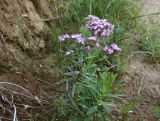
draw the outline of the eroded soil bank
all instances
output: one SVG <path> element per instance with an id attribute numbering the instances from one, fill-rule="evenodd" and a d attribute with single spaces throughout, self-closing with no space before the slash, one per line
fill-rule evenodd
<path id="1" fill-rule="evenodd" d="M 32 113 L 26 111 L 29 111 L 46 106 L 49 106 L 50 104 L 44 97 L 44 92 L 48 93 L 55 96 L 58 92 L 57 87 L 53 86 L 54 79 L 56 76 L 56 72 L 53 67 L 51 69 L 51 63 L 55 63 L 54 52 L 50 55 L 46 55 L 46 47 L 49 42 L 50 44 L 51 38 L 49 32 L 48 20 L 55 20 L 57 16 L 56 10 L 54 6 L 55 4 L 53 0 L 0 0 L 0 121 L 4 121 L 13 120 L 14 114 L 16 110 L 19 120 L 23 119 L 29 120 L 29 115 Z M 48 80 L 52 80 L 52 82 L 48 82 Z M 48 58 L 50 58 L 50 64 Z"/>

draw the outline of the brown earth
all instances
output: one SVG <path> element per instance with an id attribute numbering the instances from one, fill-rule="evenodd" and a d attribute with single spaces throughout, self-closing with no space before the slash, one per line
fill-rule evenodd
<path id="1" fill-rule="evenodd" d="M 130 64 L 130 65 L 127 71 L 127 74 L 125 78 L 126 80 L 127 95 L 126 96 L 129 104 L 135 100 L 139 100 L 140 102 L 129 114 L 128 121 L 142 121 L 140 120 L 147 121 L 159 121 L 160 119 L 156 117 L 154 113 L 150 111 L 150 107 L 153 106 L 160 107 L 160 59 L 156 57 L 156 64 L 155 62 L 152 58 L 142 55 L 135 55 L 135 54 L 131 57 Z M 138 1 L 138 2 L 143 10 L 144 14 L 149 14 L 156 13 L 160 12 L 160 1 L 158 0 L 141 0 L 143 1 Z M 148 31 L 152 32 L 153 30 L 154 29 L 160 25 L 159 20 L 160 22 L 160 15 L 153 15 L 151 16 L 143 17 L 141 20 Z M 137 48 L 137 44 L 133 44 L 136 46 L 133 51 L 138 51 Z M 139 38 L 138 36 L 137 39 Z M 135 40 L 138 41 L 140 40 Z"/>
<path id="2" fill-rule="evenodd" d="M 159 106 L 160 104 L 160 71 L 158 67 L 160 67 L 160 65 L 153 65 L 153 63 L 148 63 L 151 61 L 150 58 L 143 56 L 136 55 L 132 57 L 132 58 L 130 66 L 127 71 L 126 80 L 127 92 L 126 99 L 128 102 L 129 103 L 133 102 L 134 100 L 138 100 L 140 101 L 138 105 L 132 110 L 133 112 L 129 114 L 129 120 L 134 121 L 139 121 L 143 119 L 143 120 L 148 121 L 158 121 L 157 117 L 149 110 L 150 106 Z"/>
<path id="3" fill-rule="evenodd" d="M 52 0 L 0 0 L 0 80 L 20 84 L 27 88 L 32 92 L 37 93 L 36 88 L 38 91 L 38 85 L 34 78 L 33 73 L 41 75 L 41 72 L 44 71 L 44 76 L 56 77 L 56 71 L 52 68 L 50 63 L 55 63 L 54 53 L 50 56 L 51 55 L 44 56 L 43 54 L 45 53 L 47 44 L 52 40 L 49 34 L 49 28 L 47 24 L 48 20 L 54 20 L 57 16 L 56 6 L 54 8 L 55 2 Z M 48 57 L 52 61 L 49 63 Z M 27 79 L 29 81 L 23 81 Z"/>
<path id="4" fill-rule="evenodd" d="M 55 64 L 55 60 L 54 53 L 44 55 L 46 52 L 46 47 L 51 41 L 51 37 L 49 31 L 48 23 L 53 21 L 57 19 L 57 9 L 55 6 L 55 0 L 0 0 L 0 121 L 5 121 L 12 120 L 15 116 L 22 120 L 24 119 L 29 120 L 30 113 L 26 113 L 35 109 L 43 109 L 43 107 L 52 105 L 53 104 L 48 102 L 48 98 L 44 96 L 44 93 L 48 93 L 49 95 L 56 96 L 58 93 L 58 88 L 53 85 L 57 76 L 56 70 L 54 69 L 53 64 Z M 17 115 L 14 115 L 15 109 L 17 109 Z M 44 119 L 46 115 L 43 116 L 39 116 Z"/>
<path id="5" fill-rule="evenodd" d="M 44 19 L 46 19 L 53 18 L 54 14 L 52 13 L 55 13 L 52 8 L 53 2 L 50 1 L 52 0 L 45 0 L 47 1 L 41 0 L 11 0 L 13 1 L 7 0 L 1 0 L 0 3 L 0 21 L 1 19 L 0 25 L 1 41 L 5 41 L 8 45 L 9 41 L 11 43 L 15 43 L 21 47 L 21 48 L 26 49 L 34 53 L 38 52 L 41 48 L 43 49 L 45 45 L 45 40 L 43 37 L 43 35 L 47 34 L 47 27 L 45 21 L 44 23 Z M 4 37 L 8 39 L 3 39 Z M 15 46 L 11 47 L 14 48 L 14 47 Z"/>

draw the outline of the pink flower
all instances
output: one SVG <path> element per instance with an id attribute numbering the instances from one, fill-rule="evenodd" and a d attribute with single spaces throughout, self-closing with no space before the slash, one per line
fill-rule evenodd
<path id="1" fill-rule="evenodd" d="M 109 49 L 107 45 L 103 48 L 104 53 L 105 52 Z"/>
<path id="2" fill-rule="evenodd" d="M 86 40 L 85 38 L 81 37 L 79 38 L 77 38 L 78 43 L 83 44 L 85 44 Z"/>
<path id="3" fill-rule="evenodd" d="M 92 51 L 90 50 L 92 50 L 90 46 L 87 46 L 87 51 L 90 52 Z"/>
<path id="4" fill-rule="evenodd" d="M 114 43 L 112 44 L 111 45 L 112 49 L 118 51 L 122 51 L 122 49 L 118 47 L 118 45 Z"/>
<path id="5" fill-rule="evenodd" d="M 97 37 L 96 36 L 92 36 L 87 38 L 90 40 L 96 41 Z"/>
<path id="6" fill-rule="evenodd" d="M 64 35 L 59 36 L 59 40 L 62 41 L 64 41 L 66 39 L 70 39 L 71 38 L 70 35 L 66 34 Z"/>
<path id="7" fill-rule="evenodd" d="M 99 48 L 100 47 L 100 43 L 98 41 L 96 44 L 96 48 Z"/>
<path id="8" fill-rule="evenodd" d="M 72 38 L 69 36 L 71 35 L 66 34 L 62 36 L 65 38 L 68 39 Z"/>
<path id="9" fill-rule="evenodd" d="M 108 49 L 108 54 L 113 54 L 114 50 L 111 48 Z"/>
<path id="10" fill-rule="evenodd" d="M 59 36 L 59 39 L 61 42 L 65 40 L 66 39 L 62 36 Z"/>
<path id="11" fill-rule="evenodd" d="M 72 40 L 73 39 L 76 39 L 78 43 L 83 44 L 85 44 L 86 40 L 82 35 L 83 34 L 75 34 L 71 35 Z"/>

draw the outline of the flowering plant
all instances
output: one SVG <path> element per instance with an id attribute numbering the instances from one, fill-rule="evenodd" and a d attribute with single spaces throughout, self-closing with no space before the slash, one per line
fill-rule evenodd
<path id="1" fill-rule="evenodd" d="M 106 119 L 106 115 L 110 110 L 110 108 L 116 107 L 113 101 L 109 97 L 106 101 L 106 97 L 112 94 L 112 92 L 116 86 L 115 81 L 117 75 L 113 73 L 108 71 L 106 61 L 103 61 L 104 59 L 108 61 L 107 57 L 111 57 L 115 58 L 113 55 L 118 52 L 121 52 L 122 50 L 116 43 L 112 43 L 109 39 L 109 36 L 113 33 L 114 25 L 109 22 L 105 19 L 101 19 L 93 15 L 89 15 L 86 19 L 86 24 L 80 28 L 80 33 L 76 34 L 65 34 L 58 37 L 63 46 L 63 52 L 65 56 L 69 56 L 69 58 L 63 57 L 63 67 L 68 67 L 64 69 L 70 72 L 64 74 L 67 84 L 67 93 L 72 103 L 70 107 L 73 107 L 76 112 L 72 112 L 71 121 L 75 119 L 79 119 L 84 120 L 88 120 L 90 121 L 98 118 L 102 121 Z M 109 68 L 114 67 L 111 64 Z M 66 66 L 64 65 L 68 62 Z"/>
<path id="2" fill-rule="evenodd" d="M 75 45 L 75 42 L 78 46 L 79 49 L 79 46 L 82 50 L 82 48 L 86 50 L 88 51 L 86 52 L 92 52 L 92 50 L 97 49 L 101 50 L 105 53 L 110 55 L 115 53 L 116 52 L 121 52 L 122 50 L 116 43 L 112 43 L 108 41 L 108 37 L 112 34 L 114 29 L 114 25 L 109 22 L 105 19 L 101 19 L 95 16 L 91 15 L 89 15 L 86 19 L 86 23 L 85 30 L 86 28 L 88 32 L 89 30 L 89 34 L 86 36 L 85 36 L 82 34 L 81 33 L 83 33 L 83 29 L 82 32 L 77 34 L 67 34 L 59 36 L 59 40 L 62 42 L 66 41 L 75 40 L 74 43 Z M 66 57 L 67 56 L 70 55 L 74 53 L 74 48 L 71 49 L 65 52 Z"/>

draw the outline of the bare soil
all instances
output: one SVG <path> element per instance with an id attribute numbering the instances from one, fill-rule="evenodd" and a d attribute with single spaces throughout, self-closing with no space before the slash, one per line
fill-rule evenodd
<path id="1" fill-rule="evenodd" d="M 142 120 L 142 119 L 146 121 L 158 121 L 157 117 L 149 110 L 150 106 L 160 106 L 160 72 L 157 66 L 159 65 L 155 65 L 152 63 L 148 63 L 151 61 L 150 58 L 143 56 L 134 56 L 131 61 L 130 66 L 127 71 L 126 79 L 127 95 L 126 95 L 128 103 L 134 101 L 134 100 L 138 100 L 140 101 L 138 105 L 134 108 L 132 113 L 128 114 L 130 115 L 130 119 L 128 120 L 138 121 Z"/>
<path id="2" fill-rule="evenodd" d="M 56 11 L 54 6 L 55 2 L 51 0 L 0 0 L 0 121 L 5 121 L 12 120 L 16 116 L 20 120 L 31 120 L 31 114 L 33 114 L 32 118 L 34 121 L 34 117 L 39 117 L 37 111 L 31 111 L 35 109 L 39 110 L 44 108 L 42 107 L 53 105 L 48 102 L 48 98 L 44 96 L 44 93 L 47 93 L 52 96 L 56 96 L 58 92 L 58 87 L 54 86 L 53 84 L 57 75 L 53 67 L 51 69 L 51 63 L 55 63 L 55 58 L 52 58 L 48 53 L 47 58 L 43 55 L 47 53 L 46 46 L 50 45 L 51 37 L 49 34 L 49 30 L 47 22 L 56 18 Z M 46 116 L 45 113 L 42 117 L 44 121 Z M 50 57 L 51 60 L 49 64 L 48 58 Z M 51 54 L 54 55 L 54 53 Z"/>
<path id="3" fill-rule="evenodd" d="M 15 72 L 6 72 L 0 73 L 0 121 L 6 121 L 13 120 L 15 110 L 14 105 L 17 111 L 16 117 L 20 120 L 33 120 L 44 121 L 49 116 L 48 112 L 46 113 L 42 113 L 41 110 L 49 111 L 50 109 L 51 111 L 54 109 L 53 104 L 53 100 L 54 99 L 50 100 L 50 97 L 54 97 L 58 95 L 59 94 L 58 89 L 59 88 L 54 85 L 53 86 L 53 82 L 48 82 L 48 80 L 44 78 L 39 75 L 33 74 L 29 69 L 22 65 L 20 65 L 19 70 Z M 31 118 L 30 115 L 34 115 Z M 46 96 L 46 95 L 46 94 L 50 96 Z M 42 115 L 37 115 L 40 114 Z"/>
<path id="4" fill-rule="evenodd" d="M 150 111 L 150 107 L 153 106 L 160 107 L 160 59 L 157 58 L 156 61 L 149 57 L 142 55 L 133 55 L 130 62 L 130 65 L 127 71 L 126 78 L 125 76 L 126 82 L 126 87 L 127 93 L 126 98 L 127 96 L 128 103 L 130 103 L 134 100 L 140 100 L 140 103 L 136 106 L 135 107 L 132 112 L 129 113 L 128 121 L 159 121 L 160 119 L 156 117 L 154 113 Z M 143 1 L 138 1 L 144 11 L 144 14 L 150 14 L 160 12 L 160 0 L 141 0 Z M 160 16 L 158 15 L 152 15 L 154 16 L 150 16 L 142 18 L 142 22 L 147 24 L 145 24 L 148 30 L 151 31 L 159 25 L 160 25 Z"/>

